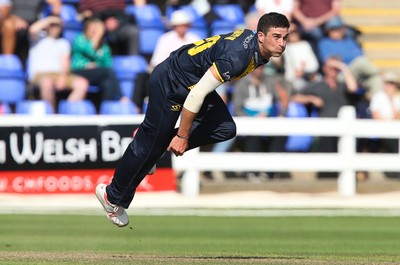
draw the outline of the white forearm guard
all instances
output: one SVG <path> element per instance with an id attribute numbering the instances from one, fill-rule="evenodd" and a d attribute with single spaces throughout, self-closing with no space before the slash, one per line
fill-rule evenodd
<path id="1" fill-rule="evenodd" d="M 222 84 L 219 80 L 215 78 L 211 71 L 212 70 L 207 70 L 207 71 L 199 81 L 191 90 L 188 95 L 183 105 L 186 109 L 194 113 L 198 113 L 203 103 L 206 96 L 220 85 Z"/>

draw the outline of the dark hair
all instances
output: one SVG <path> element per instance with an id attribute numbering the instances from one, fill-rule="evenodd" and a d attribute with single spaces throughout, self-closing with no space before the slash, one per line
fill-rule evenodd
<path id="1" fill-rule="evenodd" d="M 290 27 L 290 23 L 286 16 L 282 14 L 274 12 L 269 12 L 271 13 L 267 13 L 260 17 L 257 27 L 257 32 L 262 31 L 265 35 L 271 27 L 278 28 L 288 28 Z"/>

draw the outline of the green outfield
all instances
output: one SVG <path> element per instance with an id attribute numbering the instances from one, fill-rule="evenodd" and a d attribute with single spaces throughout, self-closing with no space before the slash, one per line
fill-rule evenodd
<path id="1" fill-rule="evenodd" d="M 163 264 L 400 264 L 400 217 L 207 217 L 185 216 L 131 216 L 131 225 L 125 228 L 114 227 L 102 216 L 56 215 L 0 215 L 0 264 L 114 264 Z"/>

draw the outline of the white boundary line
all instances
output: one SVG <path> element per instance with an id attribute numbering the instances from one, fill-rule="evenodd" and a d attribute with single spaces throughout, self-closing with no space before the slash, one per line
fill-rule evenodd
<path id="1" fill-rule="evenodd" d="M 142 215 L 159 216 L 229 216 L 233 217 L 246 216 L 262 217 L 285 216 L 400 216 L 400 192 L 392 192 L 376 194 L 359 194 L 353 197 L 343 197 L 336 193 L 307 194 L 303 193 L 279 193 L 263 191 L 251 191 L 249 192 L 234 192 L 215 194 L 206 194 L 195 197 L 187 197 L 176 192 L 138 193 L 131 206 L 128 210 L 128 214 L 133 217 Z M 80 215 L 103 215 L 104 213 L 100 205 L 94 195 L 14 195 L 0 194 L 0 214 L 57 214 Z"/>
<path id="2" fill-rule="evenodd" d="M 400 217 L 400 209 L 367 209 L 363 208 L 335 209 L 322 208 L 320 209 L 295 209 L 291 208 L 273 209 L 215 209 L 193 208 L 138 208 L 134 209 L 129 209 L 128 213 L 133 219 L 136 216 L 179 216 L 230 217 L 303 217 L 312 216 L 319 217 L 352 216 L 375 217 Z M 53 215 L 72 215 L 93 216 L 104 215 L 103 211 L 99 205 L 98 209 L 90 208 L 71 209 L 53 208 L 31 209 L 33 208 L 4 208 L 0 209 L 0 214 L 27 214 L 44 215 L 48 214 Z"/>

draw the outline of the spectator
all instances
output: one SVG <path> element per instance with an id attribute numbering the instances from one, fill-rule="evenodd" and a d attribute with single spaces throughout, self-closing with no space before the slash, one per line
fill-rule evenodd
<path id="1" fill-rule="evenodd" d="M 31 47 L 29 51 L 29 71 L 31 84 L 39 88 L 41 98 L 48 101 L 56 112 L 56 101 L 55 92 L 67 89 L 71 90 L 67 100 L 75 101 L 84 99 L 88 88 L 88 81 L 84 78 L 70 73 L 70 55 L 71 49 L 68 41 L 60 37 L 62 30 L 62 22 L 60 18 L 55 16 L 49 16 L 34 23 L 30 26 L 29 31 L 31 43 Z"/>
<path id="2" fill-rule="evenodd" d="M 150 67 L 153 68 L 167 58 L 169 54 L 182 46 L 188 44 L 198 41 L 200 38 L 196 35 L 188 31 L 190 28 L 192 20 L 190 16 L 186 11 L 182 10 L 178 10 L 173 13 L 169 22 L 169 26 L 173 29 L 161 35 L 158 40 L 150 62 Z"/>
<path id="3" fill-rule="evenodd" d="M 193 8 L 199 16 L 203 18 L 206 23 L 208 28 L 210 27 L 211 23 L 215 20 L 219 18 L 219 16 L 213 11 L 211 3 L 207 0 L 168 0 L 166 3 L 166 7 L 167 11 L 169 9 L 174 11 L 178 10 L 182 7 L 185 6 L 189 6 L 193 7 Z"/>
<path id="4" fill-rule="evenodd" d="M 325 23 L 334 18 L 339 16 L 341 7 L 340 0 L 321 0 L 317 2 L 314 0 L 294 0 L 293 18 L 297 24 L 299 24 L 303 37 L 315 44 L 318 40 L 324 36 L 324 31 L 323 27 Z"/>
<path id="5" fill-rule="evenodd" d="M 283 14 L 287 17 L 289 21 L 291 21 L 293 12 L 293 0 L 256 0 L 255 3 L 255 7 L 259 16 L 260 16 L 266 13 L 273 12 L 277 12 Z"/>
<path id="6" fill-rule="evenodd" d="M 317 109 L 319 117 L 337 117 L 339 110 L 342 106 L 349 105 L 348 97 L 348 93 L 355 93 L 357 89 L 357 84 L 348 66 L 336 57 L 328 57 L 322 67 L 323 77 L 321 81 L 314 82 L 298 93 L 294 94 L 291 98 L 293 101 L 308 105 L 308 104 Z M 320 137 L 315 151 L 324 153 L 337 152 L 337 145 L 338 137 Z M 338 77 L 340 70 L 344 76 L 344 83 L 338 82 Z M 320 173 L 320 176 L 326 176 L 325 173 Z"/>
<path id="7" fill-rule="evenodd" d="M 370 110 L 372 118 L 378 120 L 400 120 L 400 98 L 398 94 L 400 87 L 400 80 L 398 76 L 393 72 L 387 72 L 383 74 L 384 85 L 383 90 L 378 92 L 372 96 L 370 104 Z M 377 150 L 375 151 L 390 153 L 399 153 L 399 144 L 398 139 L 377 139 Z M 385 176 L 393 178 L 399 178 L 400 174 L 399 172 L 385 172 Z"/>
<path id="8" fill-rule="evenodd" d="M 85 19 L 92 18 L 92 17 L 101 19 L 105 23 L 106 31 L 106 39 L 111 47 L 113 55 L 135 55 L 139 54 L 139 30 L 136 24 L 134 17 L 125 13 L 126 1 L 124 0 L 80 0 L 78 8 L 80 13 Z M 132 4 L 144 5 L 145 1 L 132 0 Z"/>
<path id="9" fill-rule="evenodd" d="M 3 29 L 3 23 L 10 14 L 11 8 L 11 1 L 9 0 L 0 0 L 0 29 Z M 11 48 L 7 46 L 8 42 L 6 37 L 5 39 L 3 36 L 1 45 L 1 51 L 2 53 L 6 53 L 6 52 L 3 51 L 7 51 L 7 53 L 8 54 L 12 54 L 12 52 L 10 52 Z"/>
<path id="10" fill-rule="evenodd" d="M 265 118 L 278 115 L 274 112 L 274 106 L 281 104 L 281 112 L 277 114 L 281 116 L 284 114 L 287 104 L 287 90 L 280 81 L 264 74 L 264 67 L 262 66 L 256 69 L 250 74 L 234 84 L 233 100 L 234 104 L 234 116 L 249 116 L 261 118 Z M 265 137 L 255 136 L 246 136 L 243 140 L 243 151 L 248 152 L 262 152 L 266 151 L 283 152 L 283 137 L 270 137 L 268 142 L 265 141 Z M 269 176 L 263 172 L 246 172 L 245 176 L 251 180 L 258 181 L 265 180 Z"/>
<path id="11" fill-rule="evenodd" d="M 319 64 L 318 59 L 311 46 L 308 42 L 302 39 L 298 28 L 296 24 L 292 23 L 290 28 L 290 32 L 286 48 L 285 54 L 283 57 L 284 71 L 284 75 L 286 80 L 292 83 L 293 89 L 298 91 L 302 89 L 308 82 L 316 78 L 318 74 L 319 68 Z"/>
<path id="12" fill-rule="evenodd" d="M 322 38 L 318 43 L 319 58 L 323 62 L 328 58 L 332 56 L 337 56 L 341 58 L 343 62 L 347 64 L 356 80 L 367 92 L 369 98 L 376 92 L 382 90 L 383 86 L 383 81 L 378 70 L 365 55 L 362 49 L 354 38 L 346 36 L 345 27 L 343 21 L 339 18 L 326 22 L 325 28 L 327 33 L 327 37 Z"/>
<path id="13" fill-rule="evenodd" d="M 385 72 L 383 75 L 384 85 L 384 89 L 378 92 L 371 98 L 370 107 L 371 114 L 373 119 L 386 120 L 391 120 L 400 119 L 400 99 L 398 94 L 400 86 L 400 81 L 396 73 L 392 72 Z"/>
<path id="14" fill-rule="evenodd" d="M 29 26 L 37 20 L 43 8 L 43 2 L 45 2 L 49 5 L 53 15 L 59 15 L 60 13 L 62 3 L 61 0 L 48 0 L 44 1 L 40 0 L 32 0 L 28 1 L 24 0 L 11 0 L 12 5 L 11 14 L 3 20 L 2 35 L 3 40 L 2 42 L 3 54 L 17 54 L 23 63 L 25 63 L 28 53 L 29 48 L 28 31 Z"/>
<path id="15" fill-rule="evenodd" d="M 169 31 L 160 36 L 158 40 L 153 54 L 150 63 L 149 72 L 153 70 L 155 66 L 156 66 L 167 58 L 171 52 L 172 52 L 184 45 L 198 41 L 200 38 L 196 35 L 188 31 L 190 27 L 192 21 L 190 15 L 183 10 L 178 10 L 173 12 L 169 24 L 171 26 L 172 30 Z M 143 105 L 144 101 L 147 96 L 147 80 L 150 73 L 145 73 L 138 77 L 138 82 L 136 82 L 133 101 L 141 110 Z"/>
<path id="16" fill-rule="evenodd" d="M 90 85 L 97 86 L 100 88 L 102 95 L 102 100 L 121 100 L 126 101 L 130 99 L 122 96 L 120 89 L 119 83 L 112 68 L 112 60 L 111 49 L 103 40 L 105 31 L 105 27 L 103 22 L 95 17 L 86 21 L 83 33 L 77 36 L 73 44 L 72 51 L 72 72 L 85 78 L 88 80 Z"/>

